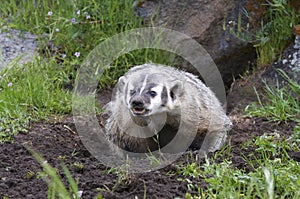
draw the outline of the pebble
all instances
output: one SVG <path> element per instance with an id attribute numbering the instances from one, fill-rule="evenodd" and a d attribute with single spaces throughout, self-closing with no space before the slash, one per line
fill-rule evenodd
<path id="1" fill-rule="evenodd" d="M 289 61 L 287 59 L 283 59 L 282 62 L 284 64 L 285 64 Z"/>
<path id="2" fill-rule="evenodd" d="M 298 35 L 297 34 L 295 39 L 294 46 L 294 52 L 288 55 L 287 58 L 282 60 L 282 64 L 287 65 L 285 64 L 289 64 L 288 67 L 292 69 L 291 70 L 296 72 L 300 72 L 300 36 Z"/>
<path id="3" fill-rule="evenodd" d="M 297 60 L 298 59 L 295 59 L 291 60 L 291 65 L 294 66 Z"/>
<path id="4" fill-rule="evenodd" d="M 12 29 L 8 30 L 0 30 L 0 73 L 4 68 L 9 67 L 10 67 L 15 63 L 17 63 L 22 64 L 31 60 L 37 55 L 37 40 L 38 40 L 37 36 L 28 32 L 22 32 L 18 30 Z"/>

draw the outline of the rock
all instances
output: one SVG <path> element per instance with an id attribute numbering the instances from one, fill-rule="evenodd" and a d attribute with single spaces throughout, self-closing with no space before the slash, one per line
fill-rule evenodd
<path id="1" fill-rule="evenodd" d="M 229 112 L 240 109 L 241 107 L 245 108 L 249 103 L 257 101 L 257 97 L 255 92 L 253 88 L 255 87 L 259 94 L 264 94 L 264 89 L 266 84 L 271 87 L 279 86 L 279 88 L 285 87 L 288 83 L 286 79 L 279 73 L 278 69 L 282 70 L 291 79 L 299 84 L 300 84 L 300 42 L 300 34 L 295 37 L 295 42 L 289 45 L 283 53 L 280 60 L 274 62 L 272 66 L 266 68 L 258 69 L 252 74 L 249 76 L 238 80 L 233 83 L 227 98 L 227 107 Z M 239 107 L 236 106 L 239 105 Z"/>
<path id="2" fill-rule="evenodd" d="M 293 159 L 298 162 L 300 162 L 300 152 L 288 152 L 288 155 Z"/>
<path id="3" fill-rule="evenodd" d="M 267 68 L 261 76 L 261 77 L 267 84 L 272 86 L 276 86 L 278 82 L 279 87 L 284 87 L 287 83 L 286 79 L 278 72 L 278 68 L 282 70 L 286 73 L 289 78 L 295 81 L 299 84 L 300 84 L 300 49 L 296 49 L 294 48 L 294 44 L 292 44 L 283 52 L 282 59 L 284 60 L 275 62 L 271 67 Z"/>
<path id="4" fill-rule="evenodd" d="M 23 33 L 18 30 L 10 29 L 12 30 L 0 30 L 0 48 L 1 46 L 0 53 L 0 72 L 6 67 L 8 67 L 14 63 L 15 60 L 16 62 L 17 63 L 22 64 L 28 61 L 32 61 L 35 56 L 37 53 L 37 40 L 38 40 L 37 36 L 27 32 Z"/>
<path id="5" fill-rule="evenodd" d="M 213 59 L 218 67 L 227 86 L 232 82 L 233 76 L 236 76 L 244 72 L 249 66 L 249 62 L 255 59 L 256 53 L 252 45 L 242 41 L 231 34 L 227 25 L 231 20 L 232 23 L 236 21 L 243 8 L 247 9 L 250 16 L 251 21 L 249 21 L 253 28 L 257 28 L 265 10 L 263 4 L 265 0 L 194 0 L 187 1 L 185 0 L 150 0 L 148 1 L 139 1 L 136 7 L 136 13 L 147 21 L 150 21 L 151 17 L 155 16 L 156 11 L 158 12 L 157 19 L 153 19 L 154 23 L 157 25 L 179 31 L 188 35 L 197 41 L 206 49 Z M 248 24 L 248 19 L 244 17 L 242 20 L 242 25 Z M 182 66 L 192 72 L 196 71 L 190 69 L 186 63 Z"/>

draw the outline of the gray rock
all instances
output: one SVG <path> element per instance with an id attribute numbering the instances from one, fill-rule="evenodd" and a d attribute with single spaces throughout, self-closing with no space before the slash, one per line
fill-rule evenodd
<path id="1" fill-rule="evenodd" d="M 229 86 L 232 81 L 233 77 L 243 73 L 249 66 L 249 61 L 255 59 L 256 53 L 252 45 L 242 41 L 236 38 L 230 33 L 228 27 L 225 31 L 224 27 L 230 21 L 232 22 L 237 21 L 239 14 L 243 8 L 247 8 L 250 16 L 256 16 L 250 18 L 260 20 L 264 11 L 259 3 L 263 0 L 188 0 L 148 0 L 136 6 L 136 13 L 147 21 L 150 21 L 151 17 L 155 16 L 156 10 L 158 14 L 156 19 L 152 19 L 156 26 L 157 25 L 179 31 L 188 35 L 196 40 L 206 49 L 213 59 L 221 72 L 224 82 Z M 183 68 L 188 68 L 188 71 L 195 72 L 188 67 L 188 64 L 184 64 Z M 242 23 L 248 23 L 248 19 L 244 18 Z M 254 24 L 256 21 L 254 20 L 249 22 Z"/>
<path id="2" fill-rule="evenodd" d="M 268 85 L 272 86 L 276 86 L 278 82 L 280 87 L 286 86 L 287 82 L 288 81 L 284 78 L 282 76 L 278 71 L 278 69 L 282 70 L 291 79 L 295 81 L 299 84 L 300 84 L 300 50 L 299 48 L 295 48 L 295 44 L 291 44 L 283 53 L 282 56 L 283 60 L 288 60 L 286 61 L 276 62 L 270 67 L 265 70 L 261 77 Z M 297 38 L 295 42 L 296 44 L 297 42 Z"/>
<path id="3" fill-rule="evenodd" d="M 33 59 L 37 54 L 37 36 L 27 32 L 23 33 L 18 30 L 12 29 L 10 30 L 0 30 L 0 72 L 5 68 L 10 66 L 15 63 L 22 64 L 29 61 L 33 60 Z"/>

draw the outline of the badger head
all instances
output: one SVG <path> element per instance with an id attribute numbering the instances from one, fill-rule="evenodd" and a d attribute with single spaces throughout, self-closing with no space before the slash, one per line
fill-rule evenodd
<path id="1" fill-rule="evenodd" d="M 132 115 L 140 117 L 150 116 L 170 111 L 176 107 L 178 103 L 179 98 L 183 92 L 183 85 L 181 81 L 175 80 L 171 80 L 162 74 L 157 73 L 151 74 L 143 74 L 126 76 L 122 76 L 119 80 L 119 90 L 123 95 L 124 104 L 126 105 Z"/>

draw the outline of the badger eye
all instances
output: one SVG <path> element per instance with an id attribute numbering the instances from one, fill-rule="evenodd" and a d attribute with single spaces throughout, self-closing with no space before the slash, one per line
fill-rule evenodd
<path id="1" fill-rule="evenodd" d="M 132 96 L 137 92 L 134 90 L 130 90 L 130 93 L 129 91 L 130 96 Z"/>
<path id="2" fill-rule="evenodd" d="M 170 95 L 173 100 L 175 100 L 176 96 L 175 97 L 174 91 L 173 93 L 171 90 Z"/>
<path id="3" fill-rule="evenodd" d="M 149 91 L 148 94 L 152 97 L 154 97 L 158 94 L 154 91 Z"/>

